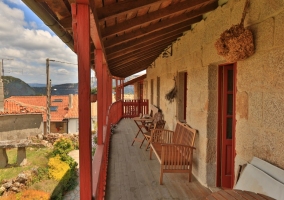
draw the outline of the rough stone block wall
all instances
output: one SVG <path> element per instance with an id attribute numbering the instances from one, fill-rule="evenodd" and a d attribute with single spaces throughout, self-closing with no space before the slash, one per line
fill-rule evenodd
<path id="1" fill-rule="evenodd" d="M 43 123 L 42 114 L 26 114 L 24 115 L 6 115 L 0 116 L 0 141 L 7 140 L 25 139 L 30 136 L 35 136 L 43 133 Z"/>
<path id="2" fill-rule="evenodd" d="M 236 142 L 235 173 L 239 165 L 249 162 L 254 155 L 284 169 L 283 147 L 281 146 L 284 142 L 284 41 L 283 33 L 284 29 L 284 0 L 250 0 L 251 4 L 244 25 L 253 32 L 256 50 L 255 54 L 246 60 L 237 62 L 236 124 Z M 155 66 L 147 69 L 147 81 L 148 99 L 151 93 L 150 80 L 159 76 L 161 80 L 161 93 L 160 106 L 164 113 L 166 122 L 166 127 L 173 130 L 177 119 L 178 105 L 177 101 L 170 104 L 164 97 L 174 84 L 173 79 L 180 72 L 186 71 L 188 75 L 187 82 L 187 123 L 198 130 L 195 144 L 196 148 L 194 155 L 193 173 L 202 184 L 212 186 L 216 185 L 216 176 L 218 100 L 218 65 L 227 63 L 222 57 L 217 54 L 214 44 L 223 31 L 240 22 L 244 6 L 245 0 L 229 0 L 226 4 L 207 15 L 205 19 L 194 26 L 192 30 L 187 32 L 172 45 L 173 55 L 167 58 L 158 57 L 155 61 Z M 156 100 L 156 85 L 154 80 L 154 103 Z"/>

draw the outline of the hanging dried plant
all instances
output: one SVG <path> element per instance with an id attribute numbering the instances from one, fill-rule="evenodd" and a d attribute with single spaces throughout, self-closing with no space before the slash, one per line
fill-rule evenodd
<path id="1" fill-rule="evenodd" d="M 244 21 L 247 11 L 249 3 L 249 1 L 247 0 L 245 6 L 240 24 L 234 25 L 229 29 L 222 33 L 219 39 L 215 42 L 215 47 L 217 50 L 218 55 L 224 56 L 226 60 L 230 62 L 235 62 L 241 60 L 243 60 L 254 54 L 255 47 L 254 49 L 253 35 L 251 31 L 245 28 L 244 27 Z"/>
<path id="2" fill-rule="evenodd" d="M 176 80 L 174 77 L 173 81 L 174 79 L 175 84 L 173 88 L 165 95 L 165 99 L 169 101 L 171 104 L 173 102 L 177 94 L 177 91 Z"/>

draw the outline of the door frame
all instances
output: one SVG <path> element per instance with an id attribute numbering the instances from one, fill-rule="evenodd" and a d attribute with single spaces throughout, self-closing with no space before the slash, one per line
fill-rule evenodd
<path id="1" fill-rule="evenodd" d="M 231 183 L 232 187 L 234 186 L 235 178 L 235 171 L 234 166 L 236 154 L 235 144 L 236 140 L 236 135 L 235 137 L 236 128 L 235 130 L 236 124 L 236 115 L 235 117 L 236 110 L 236 106 L 237 78 L 237 64 L 235 63 L 228 63 L 224 64 L 218 65 L 218 111 L 217 138 L 217 165 L 216 182 L 216 186 L 218 187 L 222 187 L 221 182 L 222 154 L 222 102 L 222 95 L 223 73 L 223 68 L 226 66 L 233 66 L 234 73 L 233 78 L 234 84 L 233 91 L 234 95 L 233 100 L 233 109 L 234 111 L 233 120 L 232 127 L 233 125 L 232 138 L 232 165 L 231 163 L 232 171 L 232 176 Z"/>

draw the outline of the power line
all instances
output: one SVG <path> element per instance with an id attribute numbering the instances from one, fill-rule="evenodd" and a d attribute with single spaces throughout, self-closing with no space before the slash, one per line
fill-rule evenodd
<path id="1" fill-rule="evenodd" d="M 49 60 L 49 61 L 56 62 L 60 63 L 73 65 L 77 65 L 78 64 L 70 63 L 65 61 L 61 61 L 50 59 Z"/>

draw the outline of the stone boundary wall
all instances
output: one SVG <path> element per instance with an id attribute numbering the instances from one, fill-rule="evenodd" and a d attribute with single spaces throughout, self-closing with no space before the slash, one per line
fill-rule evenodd
<path id="1" fill-rule="evenodd" d="M 256 156 L 283 169 L 284 165 L 283 147 L 284 139 L 284 102 L 284 39 L 283 35 L 284 29 L 284 1 L 250 0 L 251 4 L 245 20 L 245 26 L 253 32 L 256 50 L 255 54 L 246 60 L 237 62 L 237 83 L 236 106 L 236 141 L 235 174 L 237 174 L 238 166 L 246 163 Z M 198 130 L 195 146 L 193 173 L 202 184 L 210 186 L 216 186 L 217 115 L 218 109 L 218 65 L 227 63 L 222 57 L 218 56 L 214 44 L 219 37 L 221 33 L 235 24 L 239 23 L 242 15 L 245 0 L 230 0 L 224 5 L 219 7 L 214 11 L 208 14 L 205 19 L 196 25 L 176 42 L 172 46 L 172 56 L 165 58 L 160 57 L 155 60 L 155 65 L 147 70 L 147 94 L 147 98 L 150 99 L 151 87 L 151 79 L 154 79 L 154 106 L 157 98 L 157 76 L 160 76 L 160 106 L 163 111 L 166 122 L 166 128 L 173 130 L 178 118 L 178 105 L 184 100 L 176 99 L 172 104 L 165 100 L 164 96 L 174 85 L 173 77 L 178 77 L 179 72 L 188 72 L 187 85 L 187 123 Z"/>
<path id="2" fill-rule="evenodd" d="M 9 140 L 26 139 L 31 136 L 35 136 L 43 133 L 43 121 L 42 114 L 24 114 L 22 115 L 1 115 L 0 118 L 0 141 Z"/>

